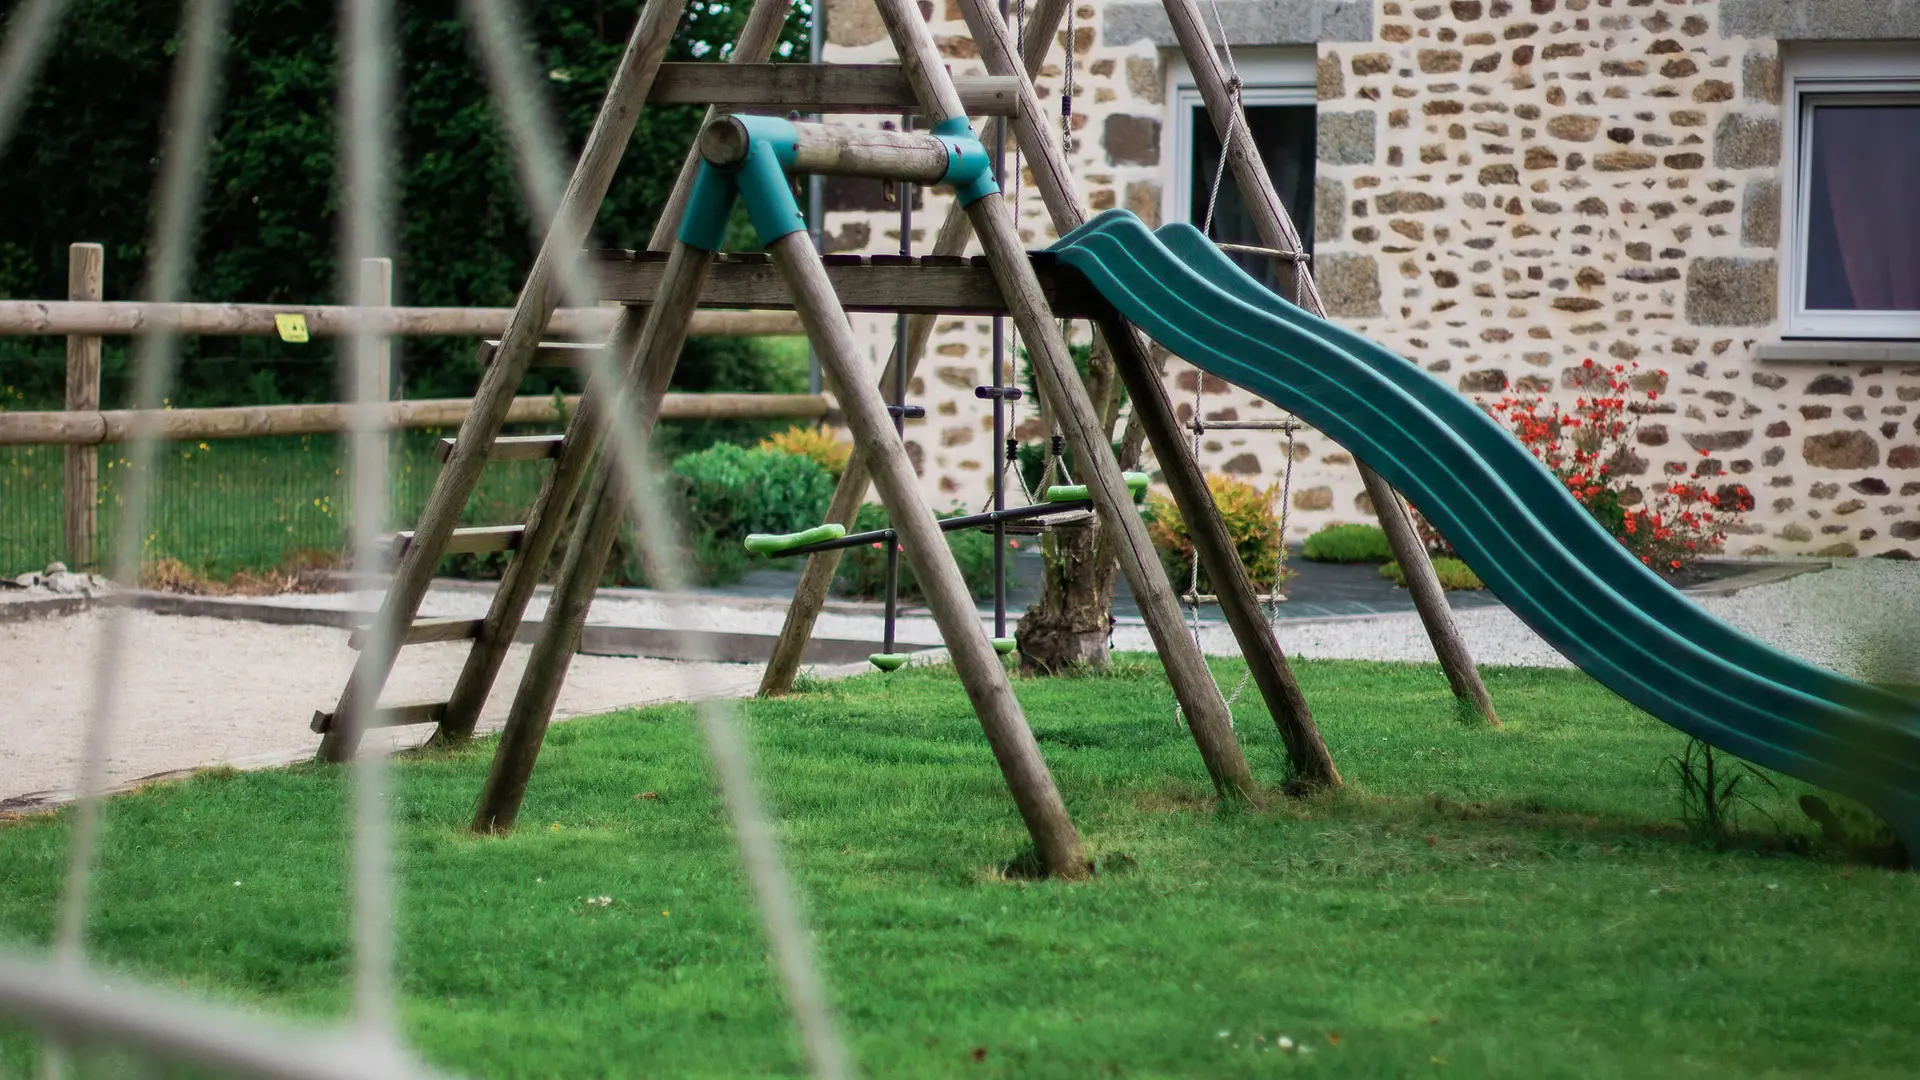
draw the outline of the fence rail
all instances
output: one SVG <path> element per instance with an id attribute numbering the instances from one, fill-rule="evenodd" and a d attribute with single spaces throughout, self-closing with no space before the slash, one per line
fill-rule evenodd
<path id="1" fill-rule="evenodd" d="M 352 333 L 357 319 L 364 318 L 372 331 L 389 336 L 489 337 L 504 333 L 511 310 L 504 308 L 389 307 L 355 308 L 351 306 L 0 300 L 0 336 L 127 336 L 162 329 L 195 336 L 277 336 L 276 316 L 301 315 L 312 337 L 342 337 Z M 751 336 L 796 335 L 805 332 L 793 312 L 703 310 L 694 315 L 691 336 Z M 559 340 L 603 341 L 617 319 L 618 307 L 558 309 L 548 325 L 548 335 Z"/>
<path id="2" fill-rule="evenodd" d="M 0 447 L 63 446 L 62 549 L 71 564 L 95 565 L 101 489 L 97 446 L 130 442 L 145 421 L 156 425 L 161 439 L 172 442 L 337 434 L 347 431 L 350 405 L 312 404 L 148 411 L 99 409 L 101 338 L 164 331 L 193 336 L 283 336 L 280 318 L 299 315 L 307 338 L 342 337 L 366 327 L 385 337 L 496 337 L 504 334 L 512 313 L 508 308 L 392 307 L 392 269 L 389 259 L 365 259 L 359 270 L 372 285 L 361 292 L 390 302 L 373 306 L 103 302 L 103 251 L 99 244 L 72 244 L 69 250 L 69 299 L 62 301 L 0 300 L 0 336 L 65 336 L 69 347 L 64 411 L 0 413 Z M 662 419 L 815 419 L 828 415 L 827 399 L 817 394 L 668 394 Z M 766 336 L 804 333 L 797 316 L 789 311 L 697 311 L 690 333 L 711 336 Z M 458 427 L 472 406 L 466 398 L 390 402 L 384 421 L 389 430 Z M 559 308 L 549 322 L 545 334 L 560 341 L 602 341 L 611 332 L 619 307 Z M 579 398 L 516 397 L 507 421 L 518 424 L 556 422 Z M 25 485 L 34 468 L 12 460 L 0 486 Z M 332 496 L 318 496 L 311 503 L 325 512 Z M 23 491 L 11 489 L 9 502 L 21 506 Z"/>
<path id="3" fill-rule="evenodd" d="M 0 412 L 0 446 L 62 445 L 89 446 L 130 442 L 143 417 L 156 424 L 162 441 L 233 439 L 281 435 L 339 434 L 349 430 L 351 406 L 343 404 L 297 404 L 291 405 L 154 410 Z M 661 420 L 747 419 L 821 419 L 831 411 L 824 395 L 804 394 L 725 393 L 669 394 L 664 397 Z M 471 405 L 470 399 L 399 400 L 386 406 L 383 424 L 389 430 L 459 427 Z M 580 403 L 577 395 L 564 398 L 560 407 L 553 396 L 516 397 L 506 420 L 514 425 L 557 422 Z"/>

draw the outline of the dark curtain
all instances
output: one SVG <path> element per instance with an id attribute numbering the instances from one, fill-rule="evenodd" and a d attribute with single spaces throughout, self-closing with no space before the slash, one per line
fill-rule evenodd
<path id="1" fill-rule="evenodd" d="M 1869 311 L 1920 311 L 1920 106 L 1817 106 L 1813 112 L 1808 301 L 1812 307 Z M 1830 278 L 1844 275 L 1845 290 L 1833 288 L 1839 282 L 1816 283 L 1815 277 Z"/>

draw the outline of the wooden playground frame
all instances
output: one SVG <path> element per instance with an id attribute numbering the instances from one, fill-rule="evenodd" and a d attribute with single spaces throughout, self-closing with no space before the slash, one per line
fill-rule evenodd
<path id="1" fill-rule="evenodd" d="M 1056 319 L 1090 317 L 1128 392 L 1242 652 L 1287 748 L 1295 783 L 1311 788 L 1341 783 L 1177 422 L 1143 335 L 1023 246 L 1000 190 L 979 172 L 986 150 L 974 136 L 968 111 L 1006 118 L 1058 233 L 1086 220 L 1086 204 L 1044 117 L 1032 80 L 1068 7 L 1065 0 L 1039 0 L 1019 56 L 1003 19 L 982 0 L 959 0 L 990 76 L 961 85 L 949 76 L 920 11 L 908 0 L 877 0 L 899 66 L 804 68 L 765 64 L 791 5 L 767 0 L 751 8 L 725 74 L 673 74 L 695 95 L 822 110 L 919 113 L 932 134 L 736 119 L 714 105 L 644 254 L 601 255 L 590 262 L 597 287 L 624 305 L 606 346 L 622 386 L 592 385 L 570 422 L 527 522 L 458 529 L 459 514 L 488 461 L 503 457 L 497 437 L 518 382 L 539 354 L 567 266 L 580 249 L 644 102 L 655 100 L 678 7 L 644 7 L 557 214 L 420 520 L 410 533 L 389 593 L 363 644 L 355 673 L 334 709 L 314 714 L 324 761 L 350 758 L 365 727 L 436 718 L 440 740 L 468 738 L 538 581 L 568 525 L 572 527 L 545 620 L 512 706 L 473 820 L 479 832 L 512 828 L 607 555 L 625 515 L 628 481 L 602 447 L 613 417 L 623 417 L 625 445 L 643 442 L 658 418 L 683 343 L 701 307 L 791 308 L 806 329 L 856 441 L 828 513 L 828 523 L 848 524 L 871 485 L 877 487 L 1047 872 L 1069 879 L 1088 873 L 1077 833 L 915 477 L 884 400 L 859 355 L 844 313 L 854 309 L 912 314 L 880 384 L 912 372 L 938 313 L 1011 315 L 1028 349 L 1046 410 L 1071 449 L 1217 792 L 1228 801 L 1260 799 L 1227 709 L 1152 547 Z M 823 260 L 814 250 L 790 191 L 789 171 L 863 176 L 909 183 L 954 182 L 960 192 L 928 258 Z M 487 616 L 458 628 L 473 644 L 465 670 L 446 703 L 375 705 L 398 648 L 415 639 L 417 610 L 443 551 L 515 550 Z M 1165 3 L 1242 188 L 1274 256 L 1294 267 L 1293 299 L 1318 310 L 1299 240 L 1250 140 L 1235 138 L 1240 107 L 1206 37 L 1195 0 Z M 1368 472 L 1368 484 L 1456 693 L 1495 718 L 1400 499 Z M 835 548 L 812 553 L 761 690 L 778 694 L 790 687 L 839 555 Z M 718 226 L 735 198 L 743 196 L 769 253 L 763 257 L 717 257 Z M 977 235 L 985 256 L 958 259 Z"/>

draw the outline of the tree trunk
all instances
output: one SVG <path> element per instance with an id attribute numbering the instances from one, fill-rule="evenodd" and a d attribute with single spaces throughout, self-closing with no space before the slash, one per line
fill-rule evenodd
<path id="1" fill-rule="evenodd" d="M 1113 591 L 1118 574 L 1118 560 L 1103 523 L 1096 519 L 1085 524 L 1051 530 L 1043 536 L 1043 578 L 1041 595 L 1020 620 L 1016 631 L 1023 674 L 1061 674 L 1080 666 L 1105 669 L 1109 663 L 1108 642 L 1112 624 Z M 1110 354 L 1097 334 L 1084 381 L 1110 438 L 1121 407 L 1120 387 Z M 1145 433 L 1130 422 L 1119 451 L 1122 469 L 1137 468 Z"/>

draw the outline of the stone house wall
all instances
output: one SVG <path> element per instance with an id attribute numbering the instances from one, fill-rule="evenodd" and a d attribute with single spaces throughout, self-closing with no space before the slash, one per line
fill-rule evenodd
<path id="1" fill-rule="evenodd" d="M 1754 490 L 1758 505 L 1727 547 L 1732 554 L 1868 554 L 1920 550 L 1920 363 L 1763 360 L 1758 354 L 1780 337 L 1781 38 L 1828 36 L 1920 39 L 1920 14 L 1893 2 L 1780 4 L 1766 0 L 1222 0 L 1222 17 L 1236 46 L 1309 45 L 1316 49 L 1320 139 L 1314 222 L 1317 276 L 1332 316 L 1390 347 L 1471 395 L 1497 396 L 1503 385 L 1572 402 L 1584 360 L 1638 363 L 1640 386 L 1660 392 L 1638 429 L 1634 469 L 1643 485 L 1720 466 Z M 1157 222 L 1173 165 L 1164 72 L 1172 40 L 1156 3 L 1079 4 L 1073 31 L 1076 141 L 1071 160 L 1095 209 L 1121 205 Z M 991 417 L 971 389 L 988 378 L 988 321 L 943 318 L 911 395 L 931 413 L 908 437 L 935 505 L 979 504 L 992 463 Z M 1295 440 L 1289 532 L 1296 537 L 1332 521 L 1365 520 L 1369 509 L 1348 455 L 1311 431 Z M 830 251 L 897 250 L 896 214 L 852 184 L 839 184 L 829 205 Z M 1287 460 L 1281 436 L 1233 431 L 1202 445 L 1204 467 L 1275 483 Z M 868 0 L 829 4 L 829 62 L 886 62 L 893 51 Z M 956 74 L 981 71 L 958 9 L 941 0 L 933 31 Z M 1203 408 L 1211 417 L 1276 416 L 1273 407 L 1208 378 Z M 1022 230 L 1034 247 L 1054 238 L 1037 197 L 1021 199 Z M 856 315 L 877 369 L 891 341 L 891 319 Z M 946 200 L 929 194 L 916 211 L 915 250 L 925 250 Z M 1192 405 L 1195 372 L 1172 362 L 1168 389 L 1184 414 Z M 1062 74 L 1058 49 L 1039 82 L 1048 104 L 1057 102 Z"/>

